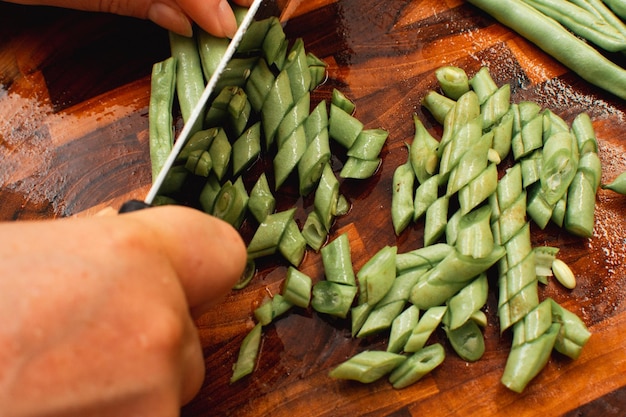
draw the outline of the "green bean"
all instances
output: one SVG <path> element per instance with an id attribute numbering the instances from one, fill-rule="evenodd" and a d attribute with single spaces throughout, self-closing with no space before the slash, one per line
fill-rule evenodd
<path id="1" fill-rule="evenodd" d="M 539 181 L 540 173 L 541 171 L 542 153 L 541 149 L 539 149 L 534 151 L 526 157 L 522 158 L 520 162 L 522 171 L 523 188 L 529 188 L 533 184 Z"/>
<path id="2" fill-rule="evenodd" d="M 511 105 L 513 117 L 513 129 L 511 143 L 511 147 L 514 159 L 518 160 L 526 156 L 543 145 L 543 117 L 540 111 L 540 107 L 534 102 L 523 101 L 519 103 Z"/>
<path id="3" fill-rule="evenodd" d="M 278 248 L 283 257 L 293 266 L 299 266 L 304 258 L 307 243 L 300 230 L 295 220 L 292 219 L 288 224 L 280 240 Z"/>
<path id="4" fill-rule="evenodd" d="M 512 142 L 513 120 L 513 111 L 509 105 L 509 110 L 500 119 L 498 123 L 491 127 L 491 132 L 493 132 L 493 139 L 492 148 L 496 151 L 500 158 L 500 160 L 504 160 L 509 154 L 511 150 Z"/>
<path id="5" fill-rule="evenodd" d="M 471 4 L 478 7 L 535 44 L 584 79 L 589 82 L 621 98 L 626 98 L 626 71 L 606 58 L 592 47 L 572 34 L 556 22 L 519 0 L 469 0 Z"/>
<path id="6" fill-rule="evenodd" d="M 450 216 L 447 223 L 445 231 L 445 240 L 447 244 L 453 246 L 456 244 L 458 236 L 459 228 L 460 221 L 463 215 L 461 210 L 456 210 L 455 213 Z"/>
<path id="7" fill-rule="evenodd" d="M 593 185 L 588 179 L 582 171 L 578 171 L 574 176 L 567 195 L 567 206 L 565 210 L 564 226 L 566 230 L 575 235 L 588 238 L 592 237 L 595 215 L 595 206 L 596 190 Z"/>
<path id="8" fill-rule="evenodd" d="M 403 348 L 405 344 L 419 320 L 419 309 L 413 305 L 411 305 L 407 308 L 392 321 L 388 344 L 386 350 L 389 352 L 399 353 Z"/>
<path id="9" fill-rule="evenodd" d="M 444 129 L 440 143 L 439 149 L 441 160 L 441 164 L 444 168 L 440 167 L 440 173 L 446 173 L 455 165 L 448 160 L 449 168 L 444 163 L 443 151 L 447 148 L 449 142 L 453 140 L 461 143 L 463 147 L 457 150 L 462 154 L 465 148 L 468 144 L 472 143 L 472 139 L 476 139 L 480 137 L 482 133 L 482 123 L 480 119 L 480 105 L 477 94 L 472 89 L 459 98 L 446 116 L 443 125 Z M 474 128 L 467 133 L 461 133 L 461 129 L 476 127 L 467 125 L 477 121 L 478 133 L 474 133 Z M 457 160 L 453 157 L 452 161 Z"/>
<path id="10" fill-rule="evenodd" d="M 510 84 L 504 84 L 492 95 L 483 103 L 481 105 L 481 117 L 484 130 L 485 129 L 489 129 L 501 120 L 508 112 L 510 108 Z"/>
<path id="11" fill-rule="evenodd" d="M 327 77 L 327 71 L 326 73 L 327 64 L 323 61 L 310 52 L 307 52 L 307 61 L 309 69 L 311 76 L 311 85 L 310 87 L 311 91 L 317 87 L 324 82 Z"/>
<path id="12" fill-rule="evenodd" d="M 620 194 L 626 195 L 626 171 L 619 174 L 614 180 L 607 184 L 603 184 L 601 188 L 610 190 Z"/>
<path id="13" fill-rule="evenodd" d="M 329 125 L 329 134 L 331 138 L 346 149 L 350 149 L 356 140 L 359 134 L 363 129 L 363 123 L 355 117 L 348 113 L 340 107 L 331 102 L 330 106 Z"/>
<path id="14" fill-rule="evenodd" d="M 545 199 L 540 184 L 535 184 L 528 188 L 528 192 L 527 213 L 538 226 L 543 230 L 547 225 L 551 219 L 554 208 L 554 206 L 548 203 Z"/>
<path id="15" fill-rule="evenodd" d="M 168 171 L 164 180 L 159 190 L 160 195 L 166 195 L 174 193 L 180 191 L 183 187 L 188 176 L 189 172 L 184 166 L 177 166 L 175 165 Z"/>
<path id="16" fill-rule="evenodd" d="M 149 145 L 152 177 L 153 181 L 158 175 L 170 153 L 174 141 L 172 107 L 175 94 L 176 74 L 176 58 L 170 57 L 162 61 L 154 64 L 152 68 L 149 110 Z"/>
<path id="17" fill-rule="evenodd" d="M 232 159 L 233 175 L 238 176 L 242 174 L 244 170 L 248 169 L 258 158 L 261 152 L 261 127 L 259 121 L 248 128 L 232 145 Z"/>
<path id="18" fill-rule="evenodd" d="M 395 389 L 402 389 L 415 383 L 442 363 L 445 357 L 445 352 L 443 347 L 440 343 L 435 343 L 415 353 L 409 357 L 391 372 L 389 379 L 390 382 Z"/>
<path id="19" fill-rule="evenodd" d="M 310 211 L 302 229 L 303 236 L 310 247 L 316 251 L 319 251 L 327 239 L 328 233 L 322 221 L 316 211 Z"/>
<path id="20" fill-rule="evenodd" d="M 623 20 L 626 20 L 626 2 L 623 0 L 602 0 L 604 4 L 606 4 L 617 16 Z"/>
<path id="21" fill-rule="evenodd" d="M 299 161 L 306 150 L 306 140 L 304 127 L 301 125 L 295 129 L 278 149 L 273 161 L 273 164 L 275 176 L 275 188 L 278 189 L 282 186 L 289 176 L 296 168 Z"/>
<path id="22" fill-rule="evenodd" d="M 545 199 L 548 204 L 554 205 L 566 192 L 577 171 L 578 161 L 574 154 L 578 152 L 572 148 L 576 145 L 570 133 L 563 132 L 554 134 L 547 139 L 543 147 L 542 158 L 542 169 L 540 175 L 540 180 Z"/>
<path id="23" fill-rule="evenodd" d="M 373 335 L 390 328 L 394 319 L 401 313 L 405 305 L 405 300 L 400 300 L 380 306 L 377 305 L 368 315 L 356 336 L 359 338 L 367 337 Z"/>
<path id="24" fill-rule="evenodd" d="M 301 196 L 307 196 L 316 187 L 322 175 L 325 166 L 329 163 L 331 156 L 328 131 L 325 127 L 309 141 L 307 136 L 308 143 L 306 149 L 298 162 L 297 171 L 298 169 L 299 191 Z M 305 125 L 305 134 L 306 132 L 306 123 Z"/>
<path id="25" fill-rule="evenodd" d="M 201 150 L 196 150 L 189 155 L 185 164 L 185 168 L 196 175 L 206 177 L 208 177 L 211 172 L 212 164 L 212 160 L 210 155 L 207 151 Z"/>
<path id="26" fill-rule="evenodd" d="M 335 282 L 340 284 L 356 286 L 356 281 L 352 261 L 348 236 L 346 233 L 342 233 L 336 238 L 321 249 L 321 255 L 325 273 L 326 281 Z"/>
<path id="27" fill-rule="evenodd" d="M 482 273 L 447 301 L 448 308 L 446 314 L 442 320 L 448 328 L 453 330 L 461 327 L 464 323 L 470 319 L 473 314 L 484 306 L 487 300 L 488 292 L 488 283 L 486 274 Z"/>
<path id="28" fill-rule="evenodd" d="M 230 60 L 224 68 L 220 76 L 215 85 L 215 90 L 218 91 L 228 86 L 234 86 L 242 88 L 245 87 L 247 81 L 250 76 L 253 69 L 258 63 L 260 58 L 256 56 L 251 57 L 240 57 L 242 58 L 235 57 Z"/>
<path id="29" fill-rule="evenodd" d="M 372 177 L 378 169 L 381 164 L 382 158 L 377 158 L 372 160 L 368 160 L 352 157 L 348 157 L 339 174 L 341 178 L 366 179 Z"/>
<path id="30" fill-rule="evenodd" d="M 342 318 L 346 318 L 356 295 L 358 290 L 357 286 L 344 285 L 333 282 L 323 280 L 314 284 L 312 291 L 311 305 L 315 311 L 326 314 Z"/>
<path id="31" fill-rule="evenodd" d="M 445 118 L 449 111 L 453 108 L 455 104 L 455 100 L 438 93 L 434 91 L 428 91 L 421 101 L 422 106 L 424 106 L 433 116 L 437 122 L 444 125 Z"/>
<path id="32" fill-rule="evenodd" d="M 326 163 L 316 190 L 313 203 L 315 211 L 319 217 L 320 221 L 327 233 L 329 232 L 335 215 L 339 192 L 339 183 L 329 163 Z"/>
<path id="33" fill-rule="evenodd" d="M 270 17 L 270 25 L 262 43 L 262 51 L 265 59 L 269 65 L 273 65 L 280 71 L 286 59 L 286 54 L 288 42 L 282 27 L 281 23 L 277 17 Z"/>
<path id="34" fill-rule="evenodd" d="M 219 180 L 222 180 L 225 176 L 230 166 L 230 162 L 232 155 L 232 146 L 225 132 L 222 128 L 219 128 L 210 146 L 209 151 L 213 164 L 213 170 Z"/>
<path id="35" fill-rule="evenodd" d="M 283 146 L 284 142 L 290 137 L 296 129 L 302 125 L 309 115 L 310 111 L 310 95 L 307 90 L 301 97 L 286 113 L 278 126 L 276 133 L 276 142 L 279 149 Z"/>
<path id="36" fill-rule="evenodd" d="M 249 259 L 255 259 L 260 257 L 274 254 L 278 248 L 283 235 L 287 227 L 293 218 L 296 209 L 294 208 L 283 211 L 270 214 L 263 220 L 254 234 L 248 246 L 247 250 Z"/>
<path id="37" fill-rule="evenodd" d="M 364 303 L 360 303 L 355 306 L 351 308 L 350 314 L 351 322 L 351 333 L 352 337 L 356 337 L 363 325 L 367 319 L 370 313 L 375 307 L 365 302 Z"/>
<path id="38" fill-rule="evenodd" d="M 444 93 L 444 95 L 454 100 L 456 100 L 470 89 L 469 79 L 466 73 L 462 68 L 451 66 L 444 66 L 439 68 L 435 71 L 435 75 L 441 88 Z"/>
<path id="39" fill-rule="evenodd" d="M 275 81 L 275 77 L 265 60 L 261 58 L 253 68 L 248 78 L 244 87 L 245 90 L 253 110 L 260 112 Z"/>
<path id="40" fill-rule="evenodd" d="M 365 302 L 374 305 L 383 298 L 392 286 L 396 277 L 396 271 L 395 262 L 397 251 L 397 246 L 385 246 L 367 261 L 357 273 L 357 280 L 359 284 L 359 302 Z"/>
<path id="41" fill-rule="evenodd" d="M 400 235 L 413 219 L 414 213 L 414 207 L 413 194 L 415 175 L 410 160 L 404 164 L 400 165 L 395 169 L 392 180 L 393 184 L 392 189 L 391 212 L 391 216 L 395 234 Z"/>
<path id="42" fill-rule="evenodd" d="M 377 160 L 388 136 L 388 132 L 383 129 L 363 129 L 358 135 L 353 144 L 347 152 L 347 156 L 365 160 Z"/>
<path id="43" fill-rule="evenodd" d="M 253 20 L 243 36 L 237 48 L 238 53 L 248 53 L 262 50 L 263 42 L 270 27 L 273 23 L 275 18 L 271 17 L 258 20 Z"/>
<path id="44" fill-rule="evenodd" d="M 439 143 L 426 129 L 416 114 L 413 117 L 415 132 L 413 140 L 409 148 L 409 157 L 418 182 L 422 184 L 429 178 L 436 174 L 439 163 L 438 149 Z"/>
<path id="45" fill-rule="evenodd" d="M 424 247 L 407 252 L 397 254 L 396 259 L 396 266 L 397 276 L 417 269 L 431 269 L 448 255 L 454 248 L 448 244 L 442 243 L 439 243 Z"/>
<path id="46" fill-rule="evenodd" d="M 335 212 L 336 216 L 340 216 L 345 215 L 350 211 L 351 205 L 350 203 L 345 196 L 340 194 L 338 197 Z"/>
<path id="47" fill-rule="evenodd" d="M 465 256 L 470 256 L 474 258 L 483 258 L 487 256 L 492 252 L 494 245 L 494 240 L 490 225 L 491 215 L 491 210 L 489 206 L 483 206 L 461 217 L 459 221 L 458 233 L 455 246 L 460 253 Z"/>
<path id="48" fill-rule="evenodd" d="M 179 35 L 173 32 L 168 32 L 169 36 L 171 55 L 176 58 L 176 89 L 178 101 L 180 107 L 182 118 L 186 122 L 191 115 L 192 110 L 201 98 L 205 85 L 200 58 L 195 38 Z M 202 128 L 202 119 L 198 118 L 191 131 L 192 133 Z"/>
<path id="49" fill-rule="evenodd" d="M 351 100 L 347 98 L 345 94 L 338 89 L 334 88 L 332 92 L 331 103 L 337 106 L 347 113 L 351 115 L 355 112 L 355 105 Z"/>
<path id="50" fill-rule="evenodd" d="M 618 31 L 622 36 L 626 36 L 626 24 L 601 0 L 570 0 L 574 3 L 582 7 L 605 21 L 609 25 Z"/>
<path id="51" fill-rule="evenodd" d="M 483 135 L 468 149 L 467 149 L 451 169 L 447 184 L 446 194 L 450 197 L 467 184 L 474 179 L 487 168 L 488 162 L 488 151 L 491 146 L 493 137 L 493 133 L 488 133 Z"/>
<path id="52" fill-rule="evenodd" d="M 591 334 L 582 320 L 578 316 L 564 308 L 551 298 L 548 298 L 551 304 L 552 318 L 553 322 L 560 324 L 559 335 L 556 340 L 555 345 L 555 349 L 561 353 L 573 359 L 577 359 L 579 357 L 583 347 L 588 341 L 591 336 Z"/>
<path id="53" fill-rule="evenodd" d="M 281 72 L 275 79 L 273 84 L 266 97 L 261 110 L 261 114 L 266 142 L 267 149 L 273 144 L 278 127 L 280 123 L 291 108 L 295 103 L 291 91 L 289 77 L 287 72 Z"/>
<path id="54" fill-rule="evenodd" d="M 296 102 L 302 97 L 309 94 L 311 83 L 311 74 L 308 68 L 308 64 L 303 40 L 299 38 L 294 41 L 290 51 L 287 54 L 284 70 L 289 74 L 290 83 L 293 97 Z"/>
<path id="55" fill-rule="evenodd" d="M 447 196 L 442 196 L 427 208 L 425 215 L 424 232 L 424 246 L 428 246 L 434 244 L 444 234 L 447 223 L 448 216 L 449 202 L 450 198 Z"/>
<path id="56" fill-rule="evenodd" d="M 469 84 L 476 94 L 477 94 L 479 102 L 481 105 L 487 101 L 489 97 L 496 93 L 498 87 L 492 77 L 489 69 L 483 66 L 469 80 Z"/>
<path id="57" fill-rule="evenodd" d="M 199 198 L 199 202 L 201 207 L 203 211 L 210 214 L 213 212 L 213 208 L 218 195 L 221 189 L 221 185 L 219 181 L 215 175 L 209 175 L 209 176 L 200 193 Z"/>
<path id="58" fill-rule="evenodd" d="M 189 156 L 196 151 L 205 151 L 209 150 L 212 143 L 218 132 L 218 128 L 211 128 L 203 130 L 194 133 L 183 147 L 177 157 L 174 163 L 180 164 L 184 164 Z"/>
<path id="59" fill-rule="evenodd" d="M 342 379 L 355 380 L 364 383 L 370 383 L 389 373 L 399 365 L 405 361 L 405 356 L 396 353 L 381 351 L 363 351 L 343 362 L 329 372 L 330 377 L 337 379 Z"/>
<path id="60" fill-rule="evenodd" d="M 413 222 L 425 215 L 429 207 L 433 205 L 438 198 L 439 180 L 439 175 L 435 173 L 435 175 L 427 179 L 416 188 L 414 200 L 414 213 Z"/>
<path id="61" fill-rule="evenodd" d="M 282 294 L 285 300 L 292 304 L 306 309 L 310 304 L 312 287 L 313 286 L 311 277 L 300 271 L 292 266 L 290 266 L 287 271 L 287 275 L 283 284 Z"/>
<path id="62" fill-rule="evenodd" d="M 505 249 L 501 246 L 495 245 L 493 251 L 486 257 L 477 259 L 461 255 L 457 250 L 453 251 L 448 255 L 431 270 L 419 280 L 417 284 L 412 288 L 409 300 L 420 309 L 425 309 L 442 304 L 466 285 L 472 279 L 489 268 L 505 255 Z"/>
<path id="63" fill-rule="evenodd" d="M 249 197 L 248 208 L 258 222 L 261 223 L 268 215 L 273 213 L 276 207 L 276 200 L 271 191 L 269 185 L 265 172 L 261 173 L 251 191 Z"/>
<path id="64" fill-rule="evenodd" d="M 253 328 L 244 338 L 240 347 L 237 360 L 233 366 L 233 372 L 230 379 L 231 384 L 252 373 L 256 364 L 260 348 L 262 332 L 262 325 L 257 323 Z"/>
<path id="65" fill-rule="evenodd" d="M 256 272 L 256 264 L 254 260 L 248 259 L 243 272 L 237 283 L 233 287 L 233 289 L 238 290 L 245 288 L 251 281 L 254 276 Z"/>
<path id="66" fill-rule="evenodd" d="M 619 31 L 602 19 L 574 4 L 567 1 L 543 0 L 523 0 L 529 5 L 533 7 L 542 13 L 554 19 L 577 35 L 591 42 L 609 52 L 617 52 L 625 49 L 626 45 L 626 40 Z"/>
<path id="67" fill-rule="evenodd" d="M 203 73 L 205 79 L 209 80 L 217 68 L 218 64 L 225 53 L 229 43 L 229 39 L 215 36 L 207 32 L 202 29 L 198 29 L 197 34 L 197 45 Z"/>
<path id="68" fill-rule="evenodd" d="M 548 276 L 552 275 L 552 263 L 559 251 L 559 248 L 547 246 L 538 246 L 533 249 L 535 258 L 536 272 L 538 276 Z"/>
<path id="69" fill-rule="evenodd" d="M 580 113 L 573 119 L 571 128 L 575 138 L 576 138 L 579 150 L 581 155 L 590 152 L 597 153 L 598 149 L 597 140 L 591 119 L 587 113 Z"/>
<path id="70" fill-rule="evenodd" d="M 237 177 L 239 178 L 233 183 L 229 180 L 222 185 L 221 189 L 216 198 L 212 213 L 216 217 L 225 221 L 237 228 L 241 225 L 246 212 L 247 206 L 248 196 L 243 184 L 241 177 Z"/>
<path id="71" fill-rule="evenodd" d="M 497 167 L 495 163 L 490 163 L 479 175 L 458 191 L 458 199 L 460 206 L 460 213 L 465 215 L 485 201 L 496 191 L 498 179 Z"/>
<path id="72" fill-rule="evenodd" d="M 441 144 L 439 150 L 444 149 L 441 153 L 439 172 L 441 180 L 447 180 L 450 173 L 457 165 L 462 158 L 474 145 L 480 141 L 483 136 L 482 131 L 482 123 L 479 118 L 475 118 L 457 127 L 453 127 L 454 131 L 452 138 Z M 445 139 L 442 136 L 442 141 Z"/>
<path id="73" fill-rule="evenodd" d="M 513 328 L 513 340 L 512 347 L 507 360 L 501 382 L 508 388 L 516 392 L 522 392 L 526 385 L 537 375 L 547 362 L 552 349 L 559 334 L 560 324 L 552 322 L 550 300 L 546 299 L 529 312 L 523 319 L 515 324 Z"/>
<path id="74" fill-rule="evenodd" d="M 435 306 L 427 309 L 419 320 L 417 325 L 415 326 L 405 344 L 403 350 L 406 352 L 417 352 L 424 348 L 428 340 L 432 334 L 440 324 L 447 310 L 447 306 Z"/>
<path id="75" fill-rule="evenodd" d="M 264 326 L 266 326 L 273 322 L 276 318 L 284 314 L 292 308 L 293 304 L 285 299 L 283 295 L 279 294 L 276 294 L 272 297 L 267 299 L 258 307 L 254 311 L 254 315 L 258 323 Z"/>
<path id="76" fill-rule="evenodd" d="M 473 320 L 468 320 L 459 327 L 454 329 L 445 327 L 447 337 L 456 353 L 463 359 L 470 362 L 476 361 L 483 356 L 485 349 L 484 337 L 478 325 Z"/>

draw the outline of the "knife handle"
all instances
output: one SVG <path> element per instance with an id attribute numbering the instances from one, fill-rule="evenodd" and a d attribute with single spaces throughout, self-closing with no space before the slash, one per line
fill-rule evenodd
<path id="1" fill-rule="evenodd" d="M 147 208 L 151 207 L 151 206 L 143 201 L 134 199 L 133 200 L 125 201 L 127 202 L 123 203 L 119 210 L 119 214 L 126 213 L 136 211 Z"/>

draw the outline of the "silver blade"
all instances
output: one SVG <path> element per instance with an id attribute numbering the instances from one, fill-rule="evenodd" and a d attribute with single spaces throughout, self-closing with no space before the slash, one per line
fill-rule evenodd
<path id="1" fill-rule="evenodd" d="M 254 0 L 228 46 L 225 53 L 208 82 L 198 102 L 193 109 L 179 136 L 178 136 L 170 153 L 158 175 L 154 180 L 150 189 L 144 201 L 146 204 L 151 205 L 175 160 L 190 136 L 193 126 L 202 114 L 205 106 L 226 66 L 234 54 L 243 36 L 253 20 L 255 15 L 263 0 Z"/>

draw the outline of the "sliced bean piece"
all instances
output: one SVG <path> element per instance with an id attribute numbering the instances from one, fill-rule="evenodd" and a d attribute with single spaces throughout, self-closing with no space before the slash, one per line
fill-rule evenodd
<path id="1" fill-rule="evenodd" d="M 329 372 L 330 377 L 337 379 L 344 379 L 355 380 L 364 383 L 370 383 L 389 373 L 405 360 L 405 356 L 391 352 L 379 351 L 363 351 L 350 358 L 333 369 Z"/>
<path id="2" fill-rule="evenodd" d="M 349 239 L 347 233 L 342 233 L 336 238 L 321 249 L 321 254 L 326 280 L 346 285 L 356 286 L 356 280 L 352 262 Z"/>
<path id="3" fill-rule="evenodd" d="M 313 287 L 312 294 L 311 305 L 315 311 L 342 318 L 346 318 L 358 290 L 357 286 L 344 285 L 323 280 L 325 281 L 318 281 Z"/>
<path id="4" fill-rule="evenodd" d="M 293 266 L 299 266 L 304 259 L 307 243 L 300 230 L 295 220 L 292 219 L 288 224 L 283 235 L 280 240 L 278 249 L 285 259 Z"/>
<path id="5" fill-rule="evenodd" d="M 172 107 L 175 95 L 176 75 L 176 60 L 173 56 L 166 59 L 153 65 L 151 75 L 151 85 L 149 109 L 149 145 L 152 174 L 152 178 L 156 179 L 165 161 L 168 157 L 174 143 Z"/>
<path id="6" fill-rule="evenodd" d="M 413 195 L 415 176 L 411 163 L 408 161 L 404 164 L 400 165 L 395 169 L 392 180 L 393 186 L 392 190 L 391 209 L 391 216 L 395 234 L 400 235 L 413 219 L 414 215 L 414 206 Z"/>
<path id="7" fill-rule="evenodd" d="M 258 222 L 261 223 L 267 216 L 275 211 L 276 205 L 276 200 L 270 189 L 265 172 L 263 172 L 257 180 L 250 193 L 248 207 L 250 211 Z"/>
<path id="8" fill-rule="evenodd" d="M 440 324 L 447 310 L 447 306 L 435 306 L 427 309 L 419 320 L 417 325 L 413 330 L 406 342 L 403 350 L 406 352 L 418 352 L 424 347 L 432 334 Z"/>
<path id="9" fill-rule="evenodd" d="M 445 350 L 441 344 L 436 343 L 418 351 L 409 357 L 390 373 L 389 381 L 395 389 L 402 389 L 415 383 L 442 363 L 445 358 Z"/>
<path id="10" fill-rule="evenodd" d="M 385 246 L 369 259 L 357 273 L 357 279 L 359 283 L 360 293 L 360 298 L 359 302 L 365 302 L 374 305 L 383 298 L 392 286 L 396 277 L 396 269 L 395 265 L 397 250 L 397 246 Z"/>
<path id="11" fill-rule="evenodd" d="M 292 220 L 295 213 L 295 208 L 268 215 L 265 219 L 259 226 L 248 245 L 247 251 L 249 259 L 255 259 L 259 257 L 274 254 L 277 250 L 285 230 Z"/>
<path id="12" fill-rule="evenodd" d="M 442 90 L 444 95 L 454 100 L 456 100 L 470 89 L 469 79 L 465 71 L 461 68 L 453 66 L 444 66 L 439 68 L 435 71 L 435 75 Z"/>
<path id="13" fill-rule="evenodd" d="M 255 367 L 260 348 L 262 332 L 262 325 L 257 323 L 253 328 L 244 338 L 241 344 L 237 360 L 233 366 L 233 372 L 230 381 L 231 384 L 252 373 Z"/>
<path id="14" fill-rule="evenodd" d="M 479 326 L 473 321 L 469 320 L 459 327 L 455 329 L 445 328 L 447 336 L 455 352 L 463 359 L 470 362 L 474 362 L 481 358 L 485 350 L 484 338 Z"/>
<path id="15" fill-rule="evenodd" d="M 293 267 L 289 267 L 287 273 L 282 292 L 283 297 L 292 304 L 306 309 L 309 306 L 312 294 L 312 286 L 313 286 L 311 277 Z"/>

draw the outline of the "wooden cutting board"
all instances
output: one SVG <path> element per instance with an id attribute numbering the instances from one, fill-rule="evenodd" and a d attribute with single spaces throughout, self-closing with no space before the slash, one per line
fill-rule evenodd
<path id="1" fill-rule="evenodd" d="M 230 386 L 228 380 L 241 340 L 253 324 L 252 311 L 266 296 L 278 292 L 287 267 L 279 261 L 263 264 L 249 288 L 232 294 L 198 321 L 206 362 L 207 378 L 198 397 L 183 409 L 183 416 L 354 416 L 478 416 L 517 415 L 620 416 L 626 414 L 626 242 L 626 197 L 602 190 L 598 193 L 594 238 L 580 239 L 550 225 L 543 231 L 533 225 L 533 243 L 561 247 L 559 256 L 571 266 L 579 282 L 571 292 L 553 282 L 540 288 L 540 297 L 551 296 L 582 318 L 594 334 L 576 362 L 556 354 L 523 394 L 512 393 L 499 383 L 511 341 L 508 333 L 500 336 L 496 324 L 485 329 L 487 350 L 480 362 L 467 363 L 455 356 L 440 332 L 432 338 L 443 342 L 448 352 L 445 363 L 414 386 L 396 391 L 384 380 L 367 385 L 329 379 L 327 373 L 333 367 L 358 351 L 386 347 L 383 335 L 364 340 L 351 339 L 349 321 L 324 318 L 309 310 L 296 310 L 265 329 L 260 359 L 253 375 Z M 390 132 L 381 168 L 370 181 L 342 181 L 341 190 L 353 206 L 349 214 L 337 219 L 332 234 L 349 233 L 356 270 L 383 245 L 397 245 L 401 252 L 422 246 L 422 223 L 417 223 L 397 238 L 390 222 L 391 177 L 396 166 L 406 160 L 405 142 L 412 139 L 414 113 L 435 133 L 440 129 L 419 103 L 426 91 L 436 87 L 433 71 L 443 65 L 458 65 L 471 74 L 486 65 L 498 84 L 510 83 L 513 101 L 533 100 L 571 122 L 578 113 L 587 112 L 592 118 L 598 139 L 605 183 L 626 169 L 626 107 L 624 101 L 591 86 L 535 47 L 472 6 L 458 0 L 389 1 L 359 0 L 280 0 L 288 38 L 303 37 L 307 49 L 328 63 L 328 81 L 313 94 L 314 101 L 328 98 L 336 86 L 356 103 L 356 116 L 369 128 L 382 127 Z M 0 220 L 26 220 L 90 214 L 109 205 L 116 208 L 127 199 L 144 197 L 151 181 L 147 141 L 147 110 L 152 64 L 170 55 L 166 32 L 148 22 L 114 16 L 0 3 Z M 315 279 L 322 278 L 319 255 L 309 251 L 301 268 Z M 496 323 L 494 294 L 485 309 L 491 323 Z"/>

